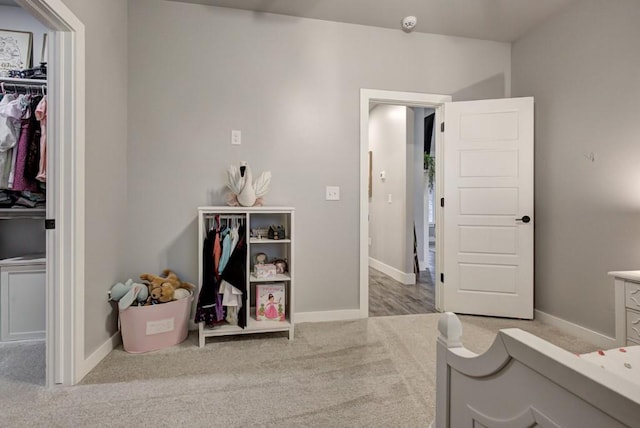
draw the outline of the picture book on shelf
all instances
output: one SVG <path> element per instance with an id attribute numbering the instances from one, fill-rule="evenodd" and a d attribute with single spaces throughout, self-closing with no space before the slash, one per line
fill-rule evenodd
<path id="1" fill-rule="evenodd" d="M 256 284 L 256 319 L 259 321 L 269 320 L 274 321 L 285 321 L 285 283 L 272 283 L 268 284 Z"/>

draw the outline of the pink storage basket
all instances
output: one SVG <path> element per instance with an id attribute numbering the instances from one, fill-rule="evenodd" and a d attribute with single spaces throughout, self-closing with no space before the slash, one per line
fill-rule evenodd
<path id="1" fill-rule="evenodd" d="M 142 353 L 166 348 L 183 342 L 187 338 L 191 304 L 193 300 L 193 296 L 166 303 L 148 306 L 132 306 L 119 312 L 120 327 L 124 350 L 130 353 Z"/>

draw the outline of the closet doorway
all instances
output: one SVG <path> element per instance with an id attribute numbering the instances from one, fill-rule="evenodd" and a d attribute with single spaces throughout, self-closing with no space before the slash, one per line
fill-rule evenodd
<path id="1" fill-rule="evenodd" d="M 20 288 L 25 282 L 34 281 L 34 273 L 40 276 L 38 285 L 30 293 L 45 299 L 38 309 L 40 328 L 29 328 L 45 339 L 39 343 L 37 369 L 30 368 L 34 373 L 16 374 L 11 367 L 3 366 L 9 373 L 2 372 L 2 381 L 52 386 L 56 384 L 73 384 L 81 377 L 84 360 L 83 319 L 84 252 L 84 26 L 60 0 L 0 0 L 1 18 L 13 22 L 2 22 L 1 28 L 13 28 L 18 32 L 27 22 L 35 26 L 21 30 L 33 33 L 33 64 L 38 66 L 42 55 L 47 55 L 46 91 L 47 95 L 46 154 L 46 208 L 38 211 L 23 212 L 18 220 L 28 232 L 22 234 L 11 226 L 12 234 L 18 233 L 22 242 L 11 247 L 3 239 L 3 256 L 44 251 L 45 255 L 39 273 L 33 268 L 26 276 L 16 275 L 17 280 L 11 283 L 10 292 L 4 286 L 5 303 L 10 304 L 13 297 L 28 298 L 27 288 Z M 4 313 L 4 333 L 13 328 Z M 8 221 L 14 221 L 17 212 L 4 212 Z M 20 370 L 29 371 L 29 360 Z M 46 52 L 42 49 L 46 32 Z M 29 339 L 29 335 L 10 338 Z M 29 313 L 22 316 L 28 322 Z M 3 274 L 3 285 L 8 275 Z M 27 83 L 18 80 L 15 85 Z M 4 72 L 1 78 L 9 78 Z"/>
<path id="2" fill-rule="evenodd" d="M 2 35 L 4 46 L 0 76 L 2 87 L 0 94 L 0 140 L 3 150 L 0 154 L 0 354 L 3 363 L 0 369 L 1 381 L 39 385 L 46 384 L 46 234 L 44 223 L 46 211 L 46 135 L 46 121 L 48 114 L 46 106 L 46 51 L 42 49 L 48 29 L 15 2 L 5 1 L 0 4 L 0 28 L 6 30 Z M 18 76 L 11 74 L 16 70 L 22 70 L 23 75 Z M 30 46 L 22 42 L 29 40 Z"/>
<path id="3" fill-rule="evenodd" d="M 440 310 L 441 285 L 436 281 L 433 288 L 432 303 L 430 308 L 428 293 L 420 293 L 421 284 L 414 283 L 424 281 L 427 286 L 439 277 L 441 270 L 439 222 L 435 222 L 433 229 L 433 268 L 426 273 L 430 254 L 427 249 L 429 245 L 428 205 L 423 205 L 425 197 L 415 198 L 415 186 L 409 177 L 414 175 L 407 170 L 417 171 L 417 165 L 421 166 L 422 181 L 424 178 L 424 139 L 421 144 L 415 145 L 415 133 L 424 132 L 424 126 L 415 128 L 416 115 L 422 115 L 420 119 L 423 125 L 426 112 L 433 113 L 433 123 L 441 123 L 441 104 L 452 100 L 449 96 L 361 89 L 361 166 L 360 265 L 360 309 L 362 317 L 389 315 L 377 300 L 385 300 L 385 292 L 390 284 L 400 290 L 411 291 L 414 295 L 403 293 L 406 302 L 422 299 L 417 305 L 421 314 Z M 405 144 L 403 149 L 375 155 L 376 149 L 370 150 L 370 144 L 375 145 L 375 133 L 381 131 L 373 129 L 369 119 L 376 116 L 387 116 L 391 123 L 400 120 L 401 126 L 395 126 L 406 134 L 399 144 Z M 440 162 L 436 156 L 434 164 L 435 172 L 433 189 L 426 197 L 438 201 L 442 192 Z M 384 223 L 384 215 L 393 215 L 394 223 L 400 223 L 400 229 L 392 236 L 385 236 L 385 230 L 377 224 Z M 375 163 L 378 157 L 385 160 L 396 155 L 395 163 L 403 168 L 403 172 L 394 171 L 393 165 L 389 166 Z M 441 150 L 442 141 L 440 133 L 435 132 L 431 143 L 434 154 Z M 399 246 L 386 257 L 379 249 L 386 245 Z M 421 199 L 422 212 L 414 213 L 414 203 L 415 199 Z M 434 220 L 438 219 L 439 205 L 432 206 Z M 382 214 L 376 210 L 386 208 L 389 212 L 389 206 L 393 207 L 390 214 Z M 414 227 L 416 216 L 422 221 L 422 227 Z M 421 259 L 418 239 L 421 239 L 423 250 Z M 383 141 L 390 142 L 389 135 L 383 133 Z M 411 308 L 401 309 L 401 313 L 411 313 Z M 412 144 L 407 144 L 407 130 L 411 134 L 409 140 Z M 387 257 L 388 263 L 378 259 Z"/>

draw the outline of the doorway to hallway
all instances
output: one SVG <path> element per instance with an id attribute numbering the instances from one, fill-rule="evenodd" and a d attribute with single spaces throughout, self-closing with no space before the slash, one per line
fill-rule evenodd
<path id="1" fill-rule="evenodd" d="M 369 114 L 369 139 L 368 250 L 368 316 L 398 315 L 432 313 L 436 311 L 435 296 L 436 259 L 435 238 L 435 141 L 434 134 L 435 110 L 401 103 L 377 104 L 371 103 Z"/>

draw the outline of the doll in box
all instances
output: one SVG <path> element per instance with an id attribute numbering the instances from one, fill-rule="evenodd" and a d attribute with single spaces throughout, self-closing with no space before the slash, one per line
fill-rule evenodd
<path id="1" fill-rule="evenodd" d="M 267 319 L 275 320 L 279 318 L 278 310 L 277 309 L 277 305 L 274 300 L 275 300 L 273 294 L 270 293 L 268 296 L 268 302 L 267 302 L 264 314 Z"/>

